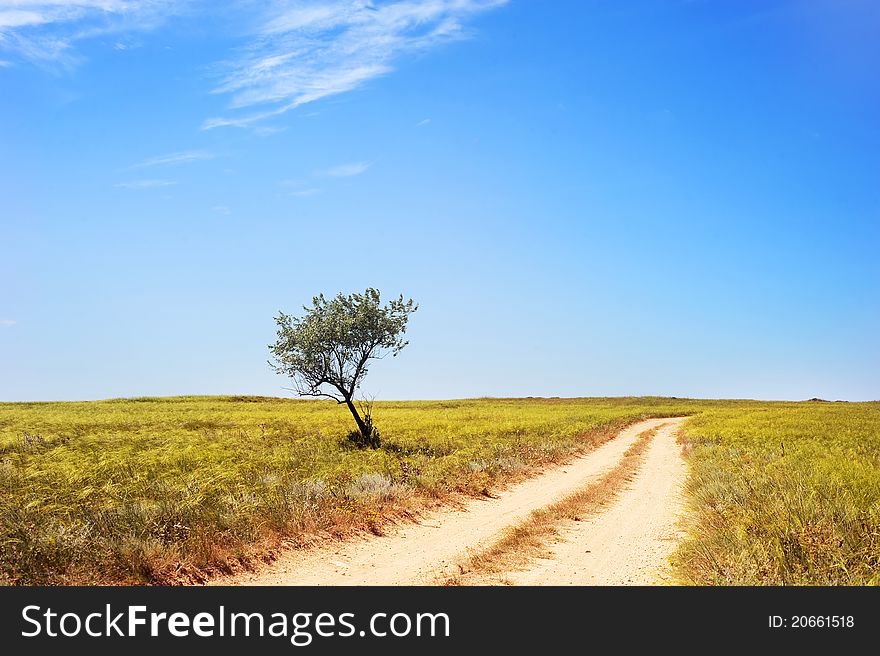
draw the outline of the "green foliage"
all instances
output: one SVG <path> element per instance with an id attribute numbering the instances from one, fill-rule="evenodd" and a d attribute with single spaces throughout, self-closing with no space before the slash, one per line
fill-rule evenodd
<path id="1" fill-rule="evenodd" d="M 409 317 L 417 308 L 412 299 L 405 301 L 402 295 L 384 306 L 380 306 L 380 292 L 369 287 L 364 294 L 338 295 L 329 301 L 322 295 L 314 297 L 312 307 L 304 307 L 305 314 L 301 319 L 281 313 L 275 319 L 278 326 L 276 343 L 269 346 L 274 362 L 269 363 L 277 373 L 290 377 L 299 395 L 330 398 L 340 403 L 346 403 L 358 426 L 358 434 L 351 439 L 359 446 L 379 447 L 379 434 L 374 429 L 368 408 L 363 418 L 353 403 L 354 395 L 368 371 L 369 361 L 390 354 L 395 357 L 408 343 L 403 338 Z"/>
<path id="2" fill-rule="evenodd" d="M 395 357 L 408 343 L 403 339 L 409 315 L 417 309 L 412 300 L 404 301 L 403 296 L 391 301 L 384 307 L 380 306 L 380 293 L 374 289 L 367 289 L 364 294 L 338 295 L 329 301 L 322 295 L 314 297 L 312 308 L 304 307 L 305 313 L 301 319 L 281 313 L 275 318 L 278 326 L 277 342 L 269 347 L 275 363 L 271 363 L 275 371 L 291 378 L 297 383 L 297 391 L 303 395 L 328 396 L 338 401 L 345 398 L 351 398 L 367 373 L 369 361 L 388 353 Z"/>

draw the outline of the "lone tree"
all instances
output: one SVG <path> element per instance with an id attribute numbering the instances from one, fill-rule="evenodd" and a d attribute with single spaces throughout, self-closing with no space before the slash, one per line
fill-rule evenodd
<path id="1" fill-rule="evenodd" d="M 277 373 L 290 377 L 294 382 L 294 391 L 303 396 L 329 398 L 347 406 L 359 429 L 349 434 L 349 439 L 359 446 L 377 448 L 380 444 L 380 436 L 372 422 L 371 403 L 362 403 L 360 413 L 353 398 L 366 374 L 371 360 L 384 358 L 388 353 L 395 356 L 409 343 L 403 339 L 409 315 L 418 308 L 413 300 L 400 297 L 380 307 L 380 292 L 369 287 L 363 294 L 337 295 L 329 301 L 322 294 L 313 298 L 312 307 L 304 306 L 305 314 L 300 319 L 280 312 L 275 319 L 278 326 L 276 343 L 269 347 L 273 357 L 269 364 Z"/>

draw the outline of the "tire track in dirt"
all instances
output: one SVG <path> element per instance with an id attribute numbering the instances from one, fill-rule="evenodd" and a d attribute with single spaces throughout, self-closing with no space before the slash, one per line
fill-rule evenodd
<path id="1" fill-rule="evenodd" d="M 683 420 L 676 420 L 658 431 L 646 453 L 642 466 L 629 486 L 603 511 L 583 521 L 567 521 L 559 527 L 560 540 L 549 546 L 549 557 L 535 560 L 525 570 L 505 573 L 505 582 L 515 585 L 644 585 L 667 584 L 671 582 L 668 559 L 682 535 L 678 523 L 681 511 L 683 488 L 687 471 L 675 434 Z"/>

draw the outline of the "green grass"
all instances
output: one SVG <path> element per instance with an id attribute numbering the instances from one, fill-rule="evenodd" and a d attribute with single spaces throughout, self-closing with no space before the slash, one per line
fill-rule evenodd
<path id="1" fill-rule="evenodd" d="M 877 582 L 879 404 L 768 403 L 650 398 L 584 399 L 490 399 L 432 402 L 376 403 L 375 416 L 385 444 L 378 450 L 352 450 L 344 439 L 353 426 L 345 409 L 333 403 L 252 397 L 180 397 L 61 403 L 0 403 L 0 583 L 189 582 L 269 554 L 283 541 L 300 545 L 316 537 L 362 530 L 380 532 L 386 519 L 460 493 L 475 494 L 595 446 L 623 425 L 645 417 L 693 414 L 688 426 L 692 467 L 690 535 L 676 558 L 682 579 L 697 583 L 760 583 Z"/>
<path id="2" fill-rule="evenodd" d="M 880 403 L 810 403 L 761 405 L 731 408 L 721 407 L 700 413 L 689 420 L 686 430 L 690 453 L 688 536 L 675 557 L 679 574 L 686 583 L 744 585 L 860 585 L 880 583 Z"/>

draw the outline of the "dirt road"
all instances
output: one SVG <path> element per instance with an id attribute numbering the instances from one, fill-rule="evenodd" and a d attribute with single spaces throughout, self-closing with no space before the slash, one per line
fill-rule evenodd
<path id="1" fill-rule="evenodd" d="M 431 513 L 418 523 L 398 526 L 384 536 L 366 536 L 309 550 L 288 552 L 261 571 L 216 579 L 214 585 L 426 585 L 437 583 L 457 573 L 457 566 L 467 554 L 490 545 L 505 529 L 522 521 L 532 511 L 547 505 L 587 485 L 613 469 L 641 432 L 661 426 L 631 487 L 616 502 L 594 520 L 565 527 L 565 541 L 552 546 L 555 558 L 536 562 L 529 570 L 507 574 L 505 578 L 520 584 L 562 584 L 645 583 L 658 581 L 675 538 L 674 522 L 680 503 L 679 496 L 685 469 L 673 434 L 684 419 L 649 419 L 623 430 L 618 436 L 576 460 L 505 490 L 494 499 L 472 499 L 462 508 Z"/>
<path id="2" fill-rule="evenodd" d="M 635 478 L 608 509 L 584 521 L 569 521 L 560 527 L 561 540 L 549 547 L 550 557 L 538 559 L 525 571 L 506 573 L 505 578 L 514 585 L 647 585 L 662 584 L 670 579 L 666 562 L 681 536 L 677 523 L 682 503 L 682 490 L 686 475 L 686 467 L 673 433 L 679 422 L 658 431 L 645 455 L 644 461 Z"/>

